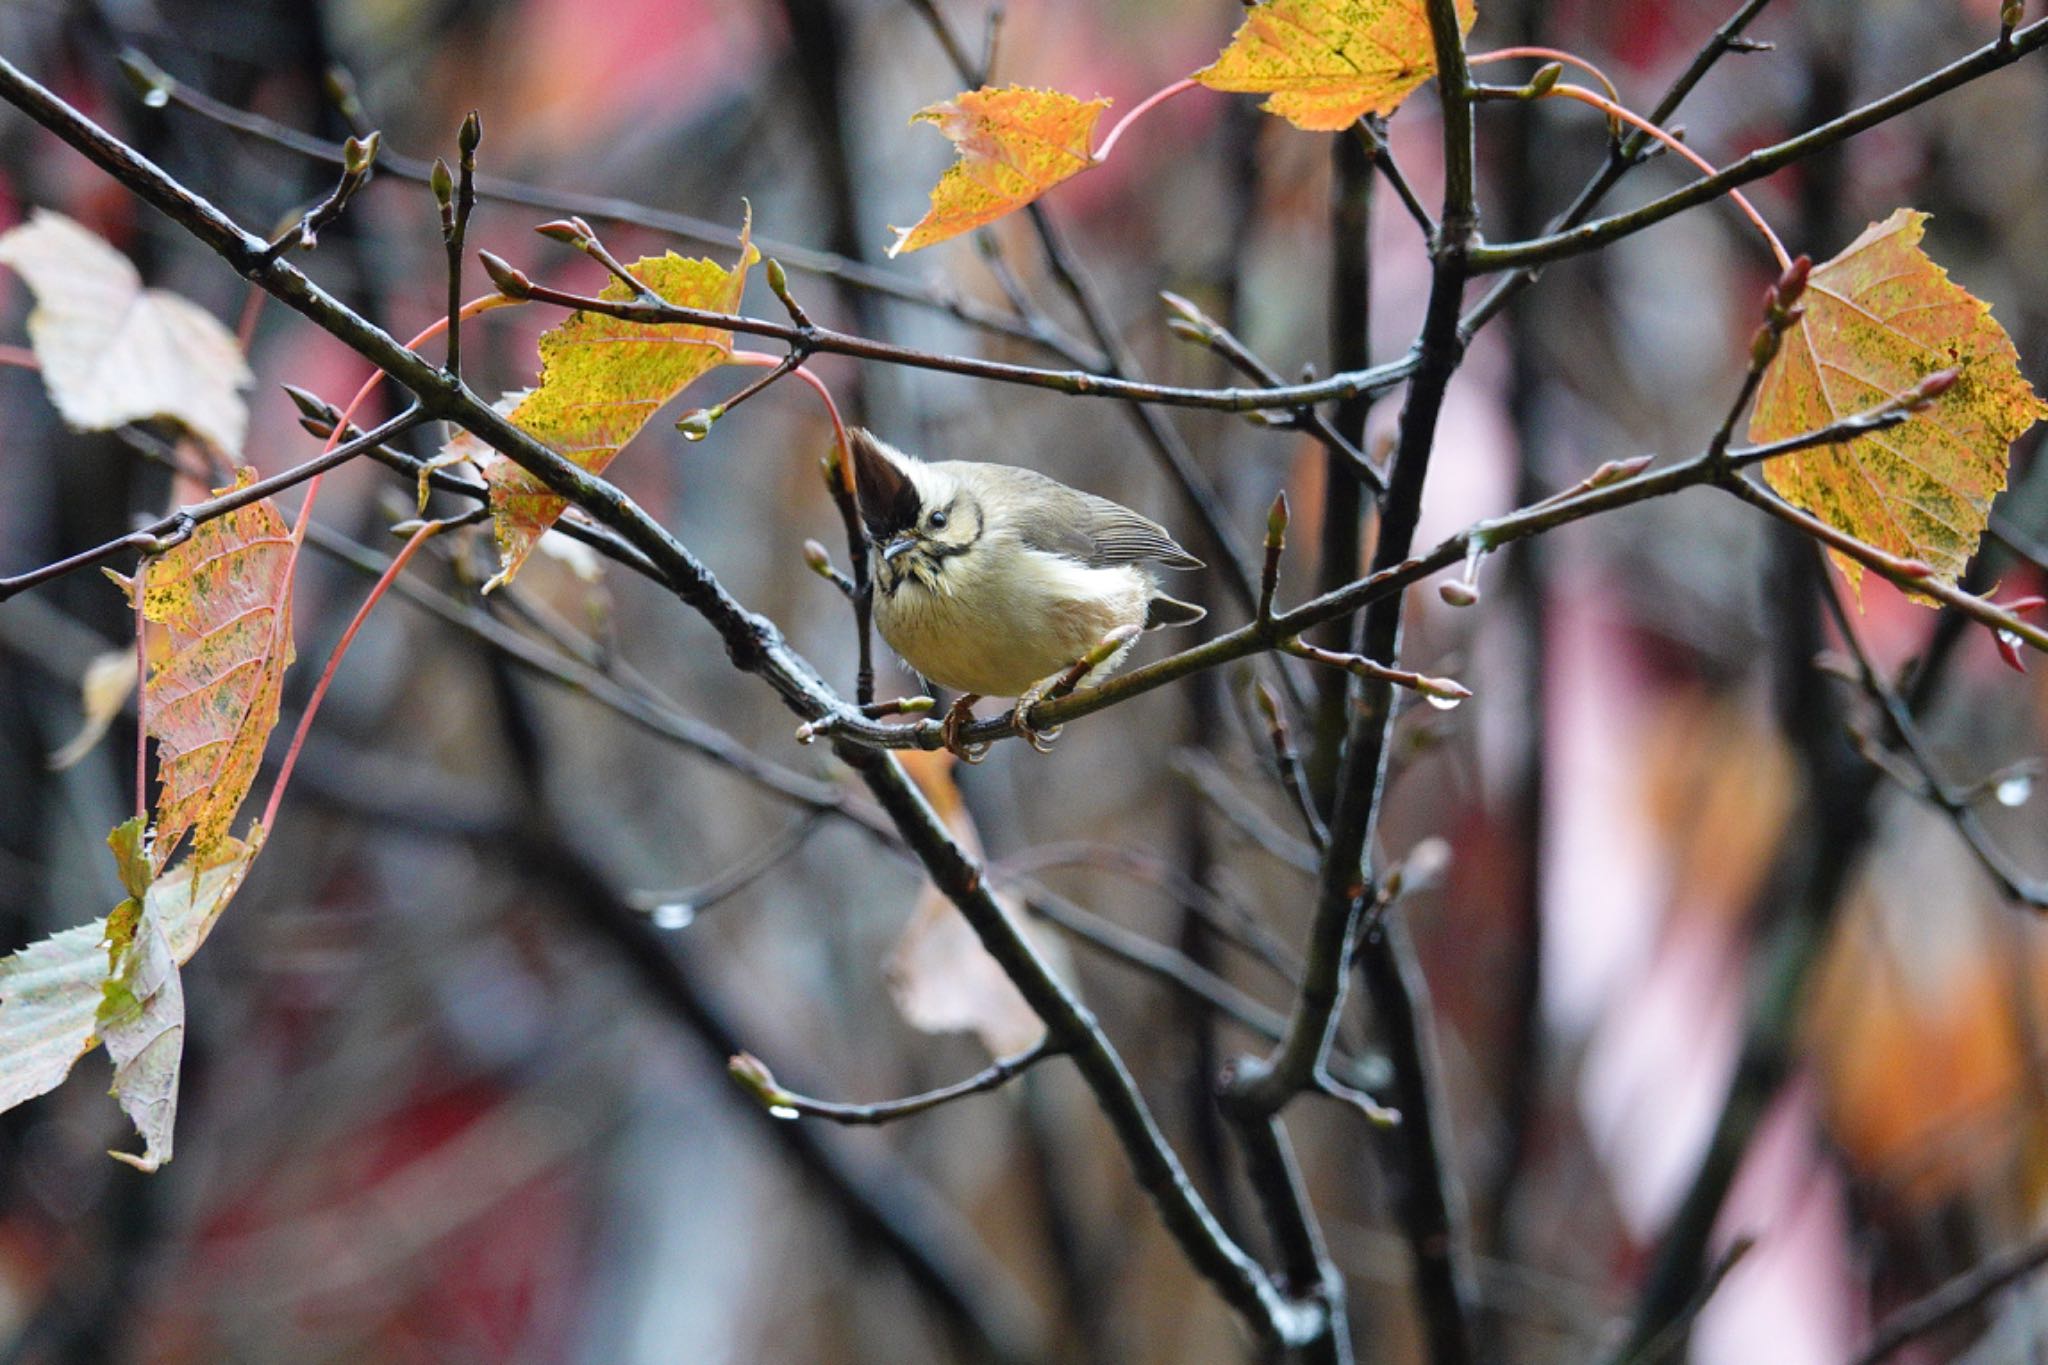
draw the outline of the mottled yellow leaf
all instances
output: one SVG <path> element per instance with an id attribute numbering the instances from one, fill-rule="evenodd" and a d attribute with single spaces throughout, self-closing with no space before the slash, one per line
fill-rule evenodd
<path id="1" fill-rule="evenodd" d="M 1800 305 L 1804 308 L 1763 377 L 1749 427 L 1752 440 L 1765 442 L 1797 436 L 1882 404 L 1936 371 L 1955 368 L 1960 378 L 1927 410 L 1898 426 L 1852 442 L 1775 459 L 1765 466 L 1765 478 L 1780 494 L 1841 530 L 1895 556 L 1923 561 L 1945 582 L 1955 583 L 1978 546 L 1993 498 L 2005 487 L 2010 443 L 2048 412 L 2020 372 L 2015 348 L 1986 305 L 1954 282 L 1919 246 L 1927 214 L 1902 208 L 1868 229 L 1836 258 L 1814 267 Z M 1861 566 L 1836 556 L 1852 584 L 1860 582 Z"/>
<path id="2" fill-rule="evenodd" d="M 51 399 L 68 424 L 79 430 L 104 430 L 153 417 L 171 418 L 231 455 L 241 452 L 248 414 L 240 391 L 253 381 L 234 335 L 207 311 L 175 294 L 144 287 L 132 263 L 97 235 L 63 215 L 37 208 L 26 223 L 0 235 L 0 261 L 21 273 L 37 300 L 27 327 Z"/>
<path id="3" fill-rule="evenodd" d="M 732 333 L 706 326 L 639 323 L 581 310 L 542 335 L 539 345 L 542 367 L 540 382 L 510 412 L 511 420 L 568 459 L 594 473 L 601 473 L 626 443 L 695 378 L 730 359 Z M 501 566 L 486 591 L 508 581 L 568 504 L 520 467 L 493 452 L 483 457 Z M 740 259 L 730 271 L 707 259 L 685 259 L 673 253 L 632 262 L 627 271 L 664 299 L 678 305 L 728 313 L 738 310 L 749 267 L 760 258 L 750 239 L 750 214 L 739 235 Z M 598 297 L 624 302 L 635 296 L 625 282 L 614 279 Z"/>
<path id="4" fill-rule="evenodd" d="M 277 723 L 284 672 L 295 658 L 289 609 L 294 545 L 289 529 L 273 503 L 266 499 L 201 523 L 189 539 L 145 563 L 142 573 L 144 615 L 166 626 L 172 652 L 148 677 L 144 692 L 148 731 L 157 741 L 159 787 L 154 826 L 154 861 L 161 868 L 190 830 L 195 854 L 205 865 L 216 861 L 233 817 L 256 779 L 269 735 Z M 236 488 L 253 480 L 244 468 Z"/>
<path id="5" fill-rule="evenodd" d="M 1436 73 L 1435 49 L 1422 0 L 1269 0 L 1252 6 L 1231 41 L 1216 61 L 1193 77 L 1213 90 L 1270 95 L 1262 108 L 1307 131 L 1338 131 L 1366 114 L 1389 114 L 1416 88 Z M 1468 32 L 1475 17 L 1475 0 L 1457 0 L 1461 29 Z"/>
<path id="6" fill-rule="evenodd" d="M 1033 201 L 1060 182 L 1096 164 L 1092 148 L 1094 126 L 1111 102 L 1104 97 L 1086 101 L 1055 91 L 1015 86 L 975 90 L 927 107 L 913 116 L 912 122 L 930 122 L 956 146 L 960 158 L 947 169 L 932 192 L 930 209 L 887 249 L 891 257 L 971 231 Z"/>

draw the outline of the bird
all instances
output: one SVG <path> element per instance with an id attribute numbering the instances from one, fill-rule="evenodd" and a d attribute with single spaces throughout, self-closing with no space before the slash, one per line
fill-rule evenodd
<path id="1" fill-rule="evenodd" d="M 1013 724 L 1036 749 L 1046 751 L 1058 730 L 1040 730 L 1028 723 L 1031 709 L 1057 680 L 1104 644 L 1112 651 L 1088 670 L 1099 676 L 1117 667 L 1143 630 L 1191 624 L 1206 616 L 1205 608 L 1161 593 L 1152 565 L 1188 571 L 1204 567 L 1160 525 L 1111 500 L 1069 486 L 1030 468 L 960 459 L 928 462 L 905 453 L 861 427 L 848 432 L 858 506 L 872 550 L 873 621 L 885 641 L 919 676 L 960 693 L 944 718 L 945 745 L 962 760 L 977 762 L 987 746 L 971 751 L 959 738 L 983 697 L 1015 697 Z"/>

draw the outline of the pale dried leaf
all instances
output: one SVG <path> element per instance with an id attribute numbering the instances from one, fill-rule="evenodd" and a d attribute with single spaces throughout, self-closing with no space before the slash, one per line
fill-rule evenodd
<path id="1" fill-rule="evenodd" d="M 892 998 L 905 1022 L 926 1033 L 974 1032 L 994 1056 L 1008 1056 L 1033 1048 L 1045 1035 L 1044 1024 L 949 899 L 927 883 L 887 961 L 885 972 Z M 943 822 L 966 850 L 979 858 L 981 850 L 977 832 L 952 775 L 953 755 L 940 751 L 903 753 L 903 764 Z M 1063 945 L 1026 922 L 1014 898 L 998 895 L 996 903 L 1058 971 L 1067 967 Z"/>
<path id="2" fill-rule="evenodd" d="M 165 875 L 151 880 L 149 859 L 142 846 L 139 819 L 118 826 L 109 839 L 131 897 L 110 916 L 51 936 L 0 960 L 0 1112 L 55 1088 L 83 1054 L 104 1040 L 115 1065 L 114 1093 L 145 1139 L 144 1155 L 112 1154 L 147 1171 L 169 1159 L 183 1037 L 183 1002 L 178 970 L 197 950 L 243 882 L 263 841 L 260 826 L 245 840 L 227 839 L 204 866 L 190 856 Z"/>
<path id="3" fill-rule="evenodd" d="M 47 766 L 53 771 L 61 771 L 76 764 L 97 745 L 134 690 L 137 663 L 134 651 L 123 649 L 101 653 L 89 663 L 81 679 L 81 702 L 84 719 L 80 729 L 65 745 L 50 755 Z"/>
<path id="4" fill-rule="evenodd" d="M 227 454 L 240 454 L 247 427 L 247 406 L 240 394 L 253 380 L 234 335 L 212 315 L 179 295 L 145 287 L 131 262 L 98 236 L 65 216 L 38 208 L 26 223 L 0 235 L 0 260 L 22 274 L 37 300 L 26 324 L 49 394 L 67 423 L 78 430 L 108 430 L 129 422 L 157 418 L 174 419 Z"/>

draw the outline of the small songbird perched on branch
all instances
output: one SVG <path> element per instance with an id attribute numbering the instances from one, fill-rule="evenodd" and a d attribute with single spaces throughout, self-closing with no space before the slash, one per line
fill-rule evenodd
<path id="1" fill-rule="evenodd" d="M 1150 564 L 1186 570 L 1203 567 L 1159 525 L 1112 501 L 1077 490 L 1029 469 L 991 463 L 919 461 L 858 428 L 850 433 L 859 506 L 874 555 L 874 622 L 886 642 L 924 678 L 962 693 L 945 717 L 947 747 L 973 762 L 958 737 L 981 696 L 1016 696 L 1015 724 L 1043 752 L 1057 731 L 1038 731 L 1027 723 L 1031 708 L 1057 678 L 1116 636 L 1091 672 L 1104 673 L 1117 666 L 1142 630 L 1199 621 L 1206 610 L 1160 593 Z"/>

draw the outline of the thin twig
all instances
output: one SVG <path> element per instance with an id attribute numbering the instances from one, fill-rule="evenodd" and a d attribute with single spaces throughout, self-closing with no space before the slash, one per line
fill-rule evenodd
<path id="1" fill-rule="evenodd" d="M 999 1059 L 973 1076 L 937 1089 L 901 1099 L 864 1104 L 839 1103 L 806 1097 L 780 1086 L 764 1064 L 744 1051 L 730 1058 L 729 1074 L 766 1106 L 773 1117 L 784 1119 L 814 1117 L 849 1126 L 874 1126 L 922 1114 L 959 1099 L 997 1089 L 1059 1051 L 1049 1042 L 1043 1041 L 1027 1051 Z"/>
<path id="2" fill-rule="evenodd" d="M 2048 1266 L 2048 1237 L 2043 1237 L 1989 1258 L 1916 1301 L 1894 1312 L 1875 1328 L 1870 1343 L 1855 1357 L 1851 1365 L 1879 1365 L 1905 1346 L 1981 1306 L 1999 1292 Z"/>

